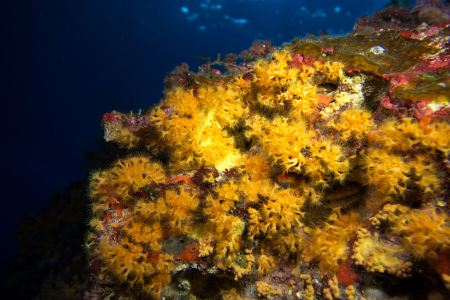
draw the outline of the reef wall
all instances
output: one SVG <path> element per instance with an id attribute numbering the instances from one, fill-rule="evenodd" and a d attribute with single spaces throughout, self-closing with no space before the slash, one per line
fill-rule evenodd
<path id="1" fill-rule="evenodd" d="M 183 64 L 166 77 L 166 90 L 160 103 L 140 114 L 113 112 L 104 115 L 105 139 L 129 150 L 129 155 L 118 159 L 110 168 L 93 171 L 90 179 L 91 217 L 86 243 L 93 279 L 91 296 L 127 299 L 157 298 L 210 299 L 386 299 L 396 294 L 418 299 L 431 294 L 444 298 L 450 287 L 450 239 L 448 191 L 450 142 L 449 105 L 450 93 L 449 82 L 450 64 L 448 7 L 435 5 L 433 10 L 422 4 L 411 10 L 392 8 L 360 20 L 353 32 L 345 36 L 298 39 L 276 48 L 268 42 L 257 42 L 239 56 L 231 55 L 203 65 L 196 74 Z"/>

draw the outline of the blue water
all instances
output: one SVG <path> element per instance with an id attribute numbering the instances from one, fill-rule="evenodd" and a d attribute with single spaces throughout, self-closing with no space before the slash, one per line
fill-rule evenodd
<path id="1" fill-rule="evenodd" d="M 271 39 L 276 46 L 294 38 L 325 31 L 331 34 L 343 34 L 349 31 L 360 16 L 370 14 L 384 6 L 388 1 L 367 0 L 311 1 L 277 0 L 177 1 L 124 0 L 28 1 L 13 1 L 15 7 L 7 19 L 11 40 L 11 53 L 4 56 L 8 61 L 8 80 L 4 111 L 4 138 L 3 147 L 2 198 L 3 207 L 1 221 L 3 232 L 2 267 L 14 254 L 14 229 L 21 217 L 31 214 L 46 206 L 50 194 L 67 186 L 71 181 L 85 177 L 88 172 L 84 159 L 85 151 L 94 149 L 102 135 L 100 120 L 102 114 L 112 110 L 129 111 L 147 107 L 159 101 L 162 94 L 164 76 L 182 62 L 187 62 L 194 71 L 201 62 L 198 56 L 210 56 L 215 59 L 217 53 L 238 52 L 250 46 L 254 39 Z"/>

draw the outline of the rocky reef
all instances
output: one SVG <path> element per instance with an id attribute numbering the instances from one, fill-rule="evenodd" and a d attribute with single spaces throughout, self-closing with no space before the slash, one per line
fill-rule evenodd
<path id="1" fill-rule="evenodd" d="M 450 93 L 450 64 L 448 6 L 419 4 L 415 9 L 393 8 L 360 20 L 353 32 L 344 36 L 299 38 L 278 48 L 265 41 L 257 42 L 239 56 L 230 55 L 201 66 L 197 73 L 182 65 L 167 76 L 164 96 L 159 104 L 141 113 L 110 112 L 103 116 L 105 139 L 129 151 L 108 168 L 93 171 L 90 179 L 91 217 L 86 242 L 93 281 L 88 297 L 123 299 L 385 299 L 399 295 L 412 299 L 444 299 L 450 288 L 449 165 L 450 143 L 449 105 Z"/>

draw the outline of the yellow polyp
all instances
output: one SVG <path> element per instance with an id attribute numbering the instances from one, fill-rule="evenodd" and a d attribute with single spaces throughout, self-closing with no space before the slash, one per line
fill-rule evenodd
<path id="1" fill-rule="evenodd" d="M 254 67 L 255 73 L 255 83 L 259 86 L 265 89 L 272 89 L 277 87 L 284 86 L 289 84 L 297 79 L 298 70 L 289 67 L 289 63 L 291 60 L 291 55 L 289 51 L 283 50 L 273 54 L 273 60 L 269 62 L 262 60 L 257 61 Z"/>
<path id="2" fill-rule="evenodd" d="M 244 196 L 245 201 L 251 203 L 256 203 L 260 201 L 260 197 L 268 197 L 274 188 L 273 183 L 268 179 L 253 181 L 247 177 L 243 177 L 242 181 L 239 184 L 239 189 L 240 193 Z"/>
<path id="3" fill-rule="evenodd" d="M 250 90 L 251 86 L 251 81 L 246 79 L 245 79 L 243 75 L 238 75 L 233 79 L 236 87 L 241 91 L 246 92 Z"/>
<path id="4" fill-rule="evenodd" d="M 91 173 L 89 184 L 89 196 L 93 199 L 98 200 L 92 204 L 92 211 L 94 214 L 98 211 L 105 210 L 107 207 L 107 199 L 111 192 L 112 191 L 111 186 L 111 174 L 110 170 L 103 170 L 97 171 Z"/>
<path id="5" fill-rule="evenodd" d="M 161 272 L 149 278 L 149 282 L 143 285 L 142 289 L 145 294 L 150 295 L 155 298 L 160 298 L 162 293 L 166 287 L 170 284 L 171 280 L 171 276 L 169 272 Z"/>
<path id="6" fill-rule="evenodd" d="M 366 170 L 366 183 L 380 192 L 392 196 L 402 196 L 408 189 L 420 189 L 421 192 L 428 194 L 435 194 L 440 190 L 443 183 L 443 175 L 438 171 L 438 167 L 434 156 L 425 153 L 419 150 L 417 154 L 411 151 L 408 155 L 399 156 L 397 153 L 404 148 L 408 147 L 408 142 L 414 141 L 414 147 L 419 147 L 419 138 L 415 137 L 409 140 L 401 147 L 391 148 L 393 149 L 376 147 L 370 148 L 364 158 L 364 166 Z M 412 124 L 409 120 L 401 124 Z M 384 141 L 389 140 L 383 137 Z M 410 136 L 414 133 L 409 132 Z"/>
<path id="7" fill-rule="evenodd" d="M 123 231 L 128 235 L 130 239 L 137 243 L 144 243 L 149 245 L 153 251 L 158 251 L 162 248 L 160 243 L 163 236 L 163 230 L 158 222 L 150 225 L 134 221 L 128 221 Z"/>
<path id="8" fill-rule="evenodd" d="M 179 191 L 175 190 L 167 190 L 164 197 L 170 219 L 169 224 L 173 230 L 186 234 L 191 231 L 192 219 L 192 214 L 196 209 L 199 203 L 198 195 L 194 192 L 186 189 L 186 187 L 182 186 Z"/>
<path id="9" fill-rule="evenodd" d="M 360 229 L 357 234 L 357 239 L 354 246 L 354 253 L 352 257 L 356 264 L 364 266 L 367 271 L 384 273 L 385 272 L 401 277 L 406 277 L 410 276 L 412 264 L 410 260 L 405 259 L 406 249 L 400 244 L 388 243 L 381 240 L 378 233 L 371 233 L 364 229 Z"/>
<path id="10" fill-rule="evenodd" d="M 199 106 L 198 100 L 193 96 L 193 90 L 186 90 L 180 87 L 175 88 L 170 90 L 166 92 L 164 104 L 172 109 L 174 113 L 180 116 L 191 116 L 197 113 Z"/>
<path id="11" fill-rule="evenodd" d="M 301 238 L 294 232 L 302 226 L 301 221 L 302 213 L 300 209 L 305 199 L 299 193 L 292 189 L 275 189 L 269 197 L 267 203 L 264 204 L 259 211 L 249 208 L 248 211 L 250 215 L 249 232 L 252 237 L 260 235 L 264 235 L 267 239 L 274 240 L 280 251 L 287 253 L 290 252 L 296 252 Z"/>
<path id="12" fill-rule="evenodd" d="M 249 253 L 243 255 L 242 256 L 236 260 L 242 260 L 245 262 L 239 261 L 241 262 L 236 262 L 236 261 L 231 264 L 231 269 L 233 270 L 234 274 L 234 280 L 238 281 L 240 279 L 246 275 L 250 274 L 252 271 L 255 261 L 253 254 Z"/>
<path id="13" fill-rule="evenodd" d="M 441 185 L 441 179 L 439 178 L 437 168 L 435 162 L 431 158 L 421 154 L 416 156 L 412 164 L 415 175 L 418 177 L 415 181 L 416 183 L 421 189 L 425 193 L 436 193 L 440 189 Z"/>
<path id="14" fill-rule="evenodd" d="M 391 150 L 404 150 L 411 149 L 414 145 L 418 144 L 421 132 L 419 126 L 418 128 L 418 123 L 414 122 L 410 119 L 403 119 L 400 124 L 395 120 L 388 120 L 382 123 L 374 132 L 370 134 L 369 140 L 373 143 L 382 145 L 384 149 Z"/>
<path id="15" fill-rule="evenodd" d="M 333 128 L 339 132 L 343 140 L 347 141 L 352 138 L 359 140 L 365 138 L 370 131 L 374 126 L 374 123 L 370 112 L 357 108 L 349 109 L 344 111 L 338 116 L 338 120 L 334 120 L 331 122 L 329 122 L 329 126 Z"/>
<path id="16" fill-rule="evenodd" d="M 107 270 L 122 282 L 127 284 L 133 287 L 138 286 L 142 286 L 146 284 L 145 277 L 152 276 L 165 278 L 164 285 L 168 284 L 170 280 L 169 272 L 173 267 L 171 255 L 161 255 L 155 265 L 147 261 L 147 256 L 141 246 L 128 242 L 123 243 L 123 246 L 119 244 L 115 245 L 111 244 L 106 241 L 100 241 L 98 249 L 98 256 L 106 266 Z M 154 279 L 146 292 L 151 295 L 156 295 L 161 292 L 163 285 Z"/>
<path id="17" fill-rule="evenodd" d="M 225 213 L 231 210 L 240 197 L 239 190 L 238 191 L 239 186 L 233 182 L 228 182 L 217 188 L 217 193 L 218 193 L 217 197 L 211 196 L 213 195 L 208 195 L 206 202 L 207 206 L 205 210 L 209 215 L 214 216 L 220 213 Z"/>
<path id="18" fill-rule="evenodd" d="M 195 157 L 198 165 L 215 166 L 218 170 L 222 171 L 226 169 L 230 169 L 240 164 L 242 156 L 234 146 L 234 139 L 228 135 L 225 131 L 214 119 L 214 112 L 210 112 L 206 116 L 202 123 L 197 125 L 197 127 L 193 133 L 191 144 L 191 150 L 196 153 Z"/>
<path id="19" fill-rule="evenodd" d="M 164 216 L 168 214 L 166 203 L 163 199 L 157 199 L 156 201 L 152 202 L 147 201 L 143 200 L 138 201 L 135 206 L 133 211 L 136 217 L 144 220 L 151 221 L 160 221 Z"/>
<path id="20" fill-rule="evenodd" d="M 409 164 L 403 161 L 402 157 L 386 152 L 385 150 L 377 149 L 373 149 L 367 153 L 364 159 L 364 165 L 366 169 L 367 184 L 374 187 L 378 190 L 390 195 L 396 195 L 401 196 L 406 190 L 406 185 L 409 178 L 407 175 L 410 172 L 411 168 Z"/>
<path id="21" fill-rule="evenodd" d="M 307 129 L 305 124 L 301 122 L 294 123 L 290 123 L 286 118 L 278 117 L 273 120 L 268 121 L 259 117 L 257 117 L 252 120 L 250 120 L 249 125 L 251 128 L 250 134 L 254 135 L 270 158 L 271 158 L 287 172 L 300 172 L 300 167 L 306 160 L 305 156 L 300 153 L 300 150 L 308 146 L 313 138 L 315 137 L 315 133 Z"/>
<path id="22" fill-rule="evenodd" d="M 327 223 L 321 228 L 317 228 L 309 232 L 309 237 L 303 240 L 302 247 L 302 255 L 307 261 L 316 260 L 319 262 L 319 269 L 325 274 L 333 274 L 338 269 L 339 263 L 345 261 L 349 254 L 349 248 L 348 241 L 353 237 L 354 237 L 359 226 L 359 216 L 356 214 L 351 214 L 349 215 L 341 215 L 335 216 L 335 221 Z"/>
<path id="23" fill-rule="evenodd" d="M 421 259 L 427 257 L 436 257 L 438 253 L 444 253 L 450 250 L 450 226 L 448 223 L 448 219 L 444 213 L 439 213 L 432 209 L 410 209 L 409 211 L 397 217 L 392 216 L 389 218 L 393 225 L 392 229 L 394 233 L 401 235 L 406 248 L 416 257 Z"/>
<path id="24" fill-rule="evenodd" d="M 343 68 L 344 68 L 344 64 L 340 62 L 330 62 L 328 61 L 324 63 L 317 61 L 314 64 L 314 66 L 318 72 L 325 74 L 330 80 L 337 80 L 340 78 L 344 77 Z"/>
<path id="25" fill-rule="evenodd" d="M 450 151 L 450 125 L 446 122 L 442 121 L 438 121 L 428 125 L 423 129 L 423 133 L 421 141 L 424 146 L 433 149 L 437 150 L 445 154 L 445 155 L 449 155 Z"/>
<path id="26" fill-rule="evenodd" d="M 336 145 L 330 139 L 319 140 L 315 131 L 309 129 L 305 121 L 290 122 L 287 118 L 279 117 L 269 121 L 260 117 L 256 117 L 248 122 L 251 129 L 249 136 L 254 136 L 267 154 L 274 162 L 282 168 L 283 172 L 304 173 L 312 179 L 318 185 L 327 185 L 335 181 L 343 181 L 349 170 L 349 163 L 344 154 L 340 146 Z"/>
<path id="27" fill-rule="evenodd" d="M 422 126 L 421 127 L 420 123 L 411 118 L 403 118 L 398 121 L 394 120 L 388 120 L 381 124 L 378 128 L 371 136 L 371 141 L 382 145 L 390 150 L 399 150 L 406 151 L 419 146 L 425 149 L 429 149 L 433 151 L 438 151 L 448 155 L 450 148 L 450 125 L 446 122 L 442 121 L 438 121 Z"/>
<path id="28" fill-rule="evenodd" d="M 215 247 L 215 258 L 218 262 L 218 266 L 223 269 L 228 269 L 226 268 L 231 267 L 235 260 L 240 249 L 241 236 L 245 228 L 245 223 L 237 217 L 224 214 L 220 214 L 214 219 L 213 223 L 215 227 L 215 235 L 220 237 Z"/>
<path id="29" fill-rule="evenodd" d="M 105 197 L 102 197 L 98 198 L 99 200 L 91 205 L 91 211 L 94 216 L 98 216 L 102 214 L 108 207 L 108 199 L 105 195 Z"/>
<path id="30" fill-rule="evenodd" d="M 116 193 L 124 199 L 127 199 L 131 197 L 131 193 L 136 192 L 148 185 L 165 183 L 166 179 L 166 175 L 164 170 L 160 164 L 152 162 L 146 157 L 142 156 L 137 156 L 124 159 L 118 160 L 110 170 L 110 183 L 115 186 Z"/>

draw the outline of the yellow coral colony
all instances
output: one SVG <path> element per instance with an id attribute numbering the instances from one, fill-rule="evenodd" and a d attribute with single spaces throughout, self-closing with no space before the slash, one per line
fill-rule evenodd
<path id="1" fill-rule="evenodd" d="M 337 271 L 341 263 L 346 261 L 350 254 L 349 241 L 354 237 L 359 226 L 360 226 L 359 217 L 355 212 L 347 215 L 330 216 L 330 221 L 321 228 L 316 228 L 310 232 L 310 241 L 306 240 L 304 244 L 304 248 L 303 255 L 306 260 L 316 258 L 319 262 L 319 268 L 324 274 L 329 273 L 333 273 Z"/>
<path id="2" fill-rule="evenodd" d="M 426 193 L 437 193 L 440 189 L 444 175 L 439 173 L 435 157 L 441 155 L 448 155 L 450 148 L 450 125 L 442 121 L 437 121 L 425 127 L 421 127 L 418 122 L 409 118 L 405 118 L 398 121 L 394 120 L 389 120 L 383 123 L 376 129 L 370 133 L 371 146 L 367 149 L 367 153 L 364 164 L 367 171 L 366 176 L 368 185 L 373 187 L 386 194 L 393 196 L 401 196 L 408 191 L 408 186 L 412 187 L 416 186 Z"/>
<path id="3" fill-rule="evenodd" d="M 438 202 L 442 205 L 445 174 L 441 170 L 443 158 L 450 154 L 450 124 L 438 120 L 424 125 L 412 118 L 396 116 L 376 119 L 365 103 L 363 87 L 367 78 L 363 75 L 348 75 L 342 62 L 317 59 L 312 63 L 299 64 L 294 61 L 295 51 L 285 47 L 253 63 L 249 76 L 233 75 L 208 80 L 200 80 L 190 87 L 177 86 L 166 90 L 162 102 L 146 114 L 146 121 L 158 135 L 158 149 L 143 136 L 117 131 L 114 137 L 122 147 L 130 148 L 145 144 L 151 154 L 164 149 L 166 158 L 160 163 L 143 153 L 120 159 L 109 168 L 92 173 L 90 184 L 92 203 L 91 231 L 87 243 L 91 256 L 101 263 L 100 277 L 107 281 L 118 281 L 135 294 L 157 297 L 171 294 L 179 283 L 171 283 L 174 274 L 190 267 L 235 280 L 248 276 L 256 296 L 268 298 L 293 298 L 296 293 L 305 299 L 313 299 L 318 292 L 328 299 L 336 299 L 345 294 L 349 300 L 362 296 L 355 288 L 358 278 L 352 274 L 357 268 L 403 278 L 413 274 L 413 261 L 448 253 L 450 232 L 448 213 L 434 209 Z M 288 270 L 293 284 L 288 290 L 270 274 Z M 237 286 L 232 289 L 223 286 L 223 298 L 241 298 L 243 292 Z M 369 209 L 373 200 L 387 205 Z M 322 87 L 328 84 L 340 88 L 327 90 Z M 348 203 L 366 209 L 356 209 Z"/>

